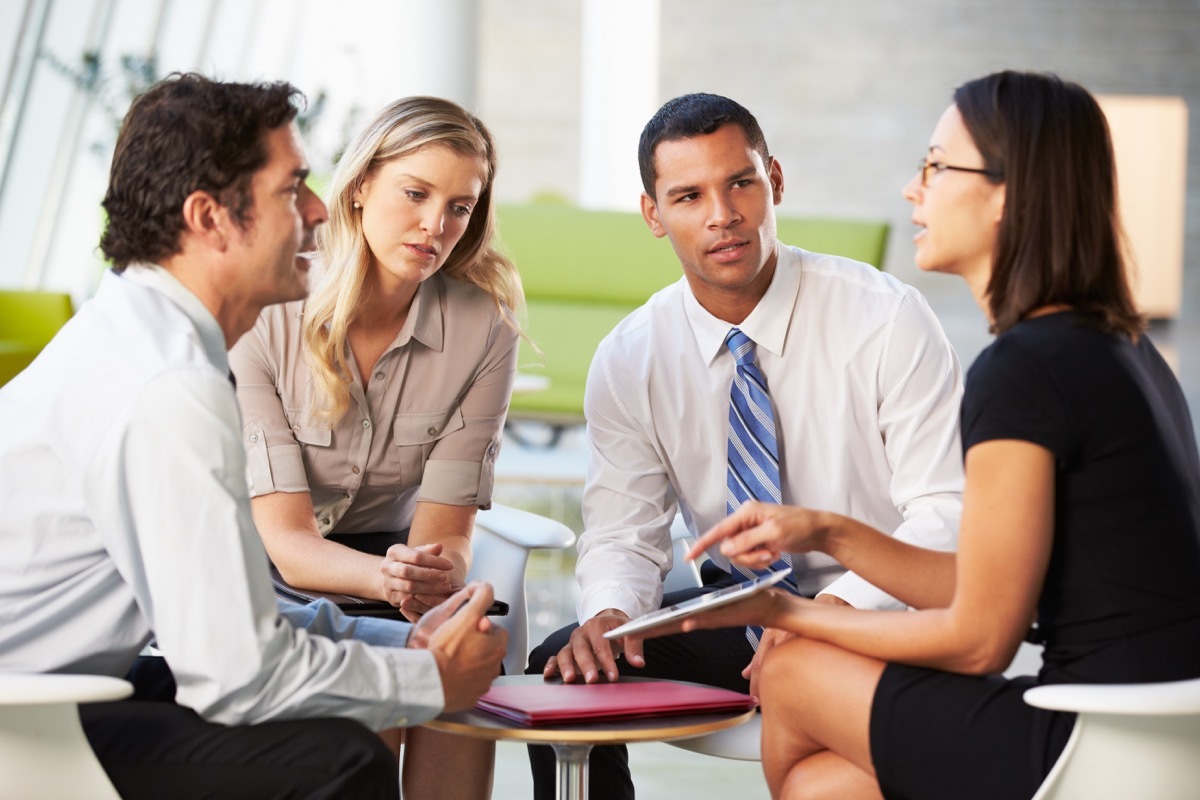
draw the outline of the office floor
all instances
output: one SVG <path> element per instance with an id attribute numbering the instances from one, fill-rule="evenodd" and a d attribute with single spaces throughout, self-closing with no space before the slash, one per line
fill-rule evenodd
<path id="1" fill-rule="evenodd" d="M 496 500 L 556 517 L 578 531 L 582 528 L 579 512 L 580 488 L 586 467 L 586 447 L 580 430 L 570 432 L 553 451 L 525 450 L 507 441 L 497 466 Z M 768 796 L 758 763 L 729 761 L 694 754 L 665 744 L 641 744 L 630 747 L 631 768 L 640 797 L 654 799 L 686 796 L 698 800 L 737 797 L 741 800 L 757 800 Z M 531 561 L 527 588 L 530 605 L 530 642 L 539 642 L 550 632 L 573 620 L 577 589 L 573 572 L 573 553 L 540 552 Z M 940 320 L 965 369 L 991 340 L 983 317 L 961 281 L 940 276 L 903 275 L 923 292 Z M 1183 311 L 1178 319 L 1152 324 L 1149 335 L 1178 374 L 1194 418 L 1200 411 L 1200 282 L 1185 277 Z M 497 800 L 517 800 L 533 796 L 524 746 L 503 743 L 498 746 L 494 795 Z"/>

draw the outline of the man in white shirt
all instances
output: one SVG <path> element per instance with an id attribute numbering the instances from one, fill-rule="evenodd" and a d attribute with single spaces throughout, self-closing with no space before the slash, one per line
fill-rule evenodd
<path id="1" fill-rule="evenodd" d="M 728 98 L 698 93 L 670 100 L 646 126 L 639 149 L 643 215 L 654 236 L 669 238 L 683 268 L 683 279 L 660 291 L 605 338 L 593 359 L 584 400 L 591 460 L 583 499 L 584 531 L 579 542 L 580 625 L 555 633 L 531 655 L 529 671 L 590 682 L 625 674 L 677 678 L 755 692 L 759 663 L 781 634 L 766 630 L 756 651 L 743 628 L 701 632 L 646 641 L 602 639 L 605 631 L 658 607 L 735 582 L 728 561 L 714 549 L 702 572 L 705 588 L 663 596 L 663 578 L 671 565 L 670 524 L 678 511 L 693 534 L 702 533 L 726 516 L 730 402 L 736 362 L 725 342 L 733 327 L 749 337 L 771 398 L 778 449 L 780 502 L 846 513 L 920 546 L 953 549 L 961 511 L 962 470 L 957 426 L 962 376 L 956 356 L 924 299 L 913 289 L 865 264 L 790 247 L 776 241 L 775 207 L 783 198 L 784 176 L 752 114 Z M 792 554 L 799 592 L 822 600 L 868 608 L 900 607 L 898 602 L 821 554 Z M 592 797 L 633 797 L 624 748 L 596 748 L 590 766 Z M 537 797 L 548 797 L 553 786 L 552 756 L 531 747 Z"/>
<path id="2" fill-rule="evenodd" d="M 156 85 L 133 104 L 118 139 L 104 206 L 110 218 L 100 246 L 114 266 L 95 293 L 31 366 L 0 391 L 0 671 L 129 674 L 136 687 L 134 700 L 83 706 L 80 715 L 93 748 L 122 797 L 397 797 L 397 762 L 372 730 L 418 724 L 447 709 L 469 709 L 498 673 L 506 637 L 483 616 L 492 598 L 489 586 L 473 585 L 416 624 L 345 618 L 329 603 L 280 610 L 275 603 L 264 551 L 251 519 L 238 410 L 225 352 L 253 324 L 264 306 L 305 296 L 315 227 L 326 219 L 326 208 L 305 184 L 308 169 L 295 124 L 299 93 L 288 84 L 229 84 L 181 74 Z M 152 637 L 166 659 L 135 659 Z"/>

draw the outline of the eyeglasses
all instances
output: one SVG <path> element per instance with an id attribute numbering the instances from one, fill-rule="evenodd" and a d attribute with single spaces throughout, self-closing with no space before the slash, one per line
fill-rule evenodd
<path id="1" fill-rule="evenodd" d="M 1001 173 L 987 169 L 953 166 L 923 158 L 918 164 L 918 170 L 921 177 L 921 187 L 927 186 L 929 173 L 940 173 L 947 170 L 981 174 L 998 179 L 1002 177 Z"/>

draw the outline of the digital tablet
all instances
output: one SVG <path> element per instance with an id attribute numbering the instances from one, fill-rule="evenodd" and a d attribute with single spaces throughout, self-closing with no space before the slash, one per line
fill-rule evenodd
<path id="1" fill-rule="evenodd" d="M 780 582 L 792 572 L 791 568 L 785 568 L 780 570 L 679 603 L 654 611 L 623 624 L 605 633 L 604 638 L 612 639 L 643 631 L 692 616 L 700 612 L 730 604 L 760 592 Z"/>

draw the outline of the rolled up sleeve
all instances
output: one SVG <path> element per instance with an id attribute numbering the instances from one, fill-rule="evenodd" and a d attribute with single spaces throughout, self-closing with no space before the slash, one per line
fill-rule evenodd
<path id="1" fill-rule="evenodd" d="M 488 346 L 475 374 L 460 403 L 461 426 L 437 439 L 424 468 L 418 500 L 454 505 L 473 505 L 483 509 L 490 508 L 494 484 L 494 470 L 501 443 L 502 432 L 516 371 L 518 333 L 497 317 Z"/>

